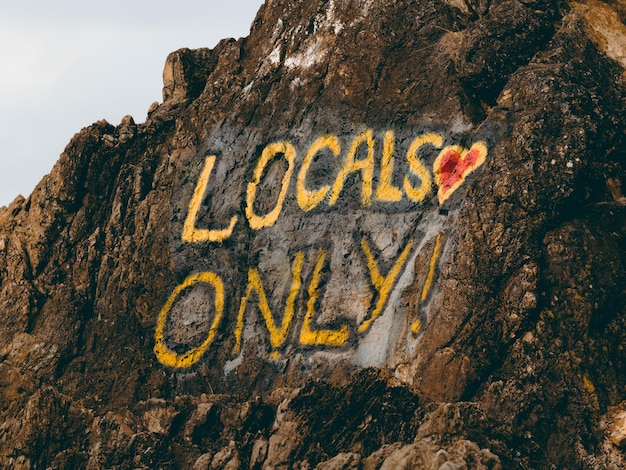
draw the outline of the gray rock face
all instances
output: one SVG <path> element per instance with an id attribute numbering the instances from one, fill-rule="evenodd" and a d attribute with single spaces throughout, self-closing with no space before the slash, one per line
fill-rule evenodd
<path id="1" fill-rule="evenodd" d="M 550 468 L 623 468 L 625 389 L 626 212 L 624 194 L 626 4 L 621 1 L 327 1 L 291 2 L 271 0 L 260 9 L 248 38 L 222 41 L 215 49 L 178 50 L 165 60 L 163 103 L 151 107 L 145 124 L 127 117 L 116 127 L 102 120 L 77 134 L 31 196 L 0 209 L 0 430 L 0 466 L 19 468 Z"/>

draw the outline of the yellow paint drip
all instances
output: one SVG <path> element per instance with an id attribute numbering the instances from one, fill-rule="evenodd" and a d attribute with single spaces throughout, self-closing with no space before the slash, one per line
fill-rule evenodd
<path id="1" fill-rule="evenodd" d="M 411 330 L 414 335 L 415 335 L 419 334 L 422 328 L 422 324 L 421 324 L 420 320 L 416 320 L 413 324 Z"/>
<path id="2" fill-rule="evenodd" d="M 435 273 L 438 259 L 440 254 L 441 248 L 441 240 L 442 236 L 439 234 L 436 239 L 434 251 L 430 263 L 428 276 L 422 292 L 421 301 L 424 302 L 427 298 L 433 283 Z"/>
<path id="3" fill-rule="evenodd" d="M 280 357 L 280 352 L 278 351 L 274 351 L 270 353 L 270 358 L 273 360 L 278 360 Z"/>
<path id="4" fill-rule="evenodd" d="M 583 375 L 583 384 L 586 390 L 590 393 L 594 394 L 595 392 L 595 387 L 593 384 L 586 375 Z"/>

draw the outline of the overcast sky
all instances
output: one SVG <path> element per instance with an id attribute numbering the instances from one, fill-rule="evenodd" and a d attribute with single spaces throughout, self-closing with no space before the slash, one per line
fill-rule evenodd
<path id="1" fill-rule="evenodd" d="M 178 0 L 173 2 L 160 0 L 55 0 L 50 2 L 38 0 L 0 0 L 0 206 L 9 204 L 19 193 L 27 197 L 44 175 L 49 172 L 71 137 L 82 128 L 102 118 L 117 126 L 123 116 L 131 114 L 137 123 L 145 121 L 147 109 L 155 101 L 162 101 L 162 69 L 168 53 L 180 48 L 214 47 L 221 38 L 247 36 L 251 24 L 263 0 Z"/>

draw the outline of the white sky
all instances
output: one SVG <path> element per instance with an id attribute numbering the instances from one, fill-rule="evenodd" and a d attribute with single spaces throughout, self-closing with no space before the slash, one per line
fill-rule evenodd
<path id="1" fill-rule="evenodd" d="M 155 101 L 162 101 L 162 69 L 168 53 L 180 48 L 214 47 L 221 38 L 247 36 L 252 22 L 263 0 L 178 0 L 171 2 L 160 0 L 0 0 L 0 206 L 9 204 L 19 193 L 27 197 L 44 175 L 49 172 L 71 137 L 82 128 L 102 118 L 117 126 L 123 116 L 131 114 L 137 123 L 145 121 L 147 109 Z"/>

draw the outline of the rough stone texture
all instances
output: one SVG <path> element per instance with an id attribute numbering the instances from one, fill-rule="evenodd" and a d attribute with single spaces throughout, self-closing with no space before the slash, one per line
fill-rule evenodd
<path id="1" fill-rule="evenodd" d="M 440 1 L 268 0 L 259 12 L 246 39 L 222 41 L 215 49 L 176 50 L 166 60 L 162 103 L 151 107 L 145 124 L 126 116 L 117 127 L 102 121 L 80 131 L 33 193 L 0 210 L 0 468 L 431 468 L 436 469 L 623 468 L 626 401 L 626 207 L 624 194 L 626 133 L 626 3 L 620 0 L 458 0 Z M 458 176 L 446 170 L 442 148 L 451 146 L 455 169 L 465 177 L 454 191 L 441 191 Z M 312 144 L 327 135 L 303 179 L 297 182 Z M 363 169 L 340 178 L 351 148 Z M 414 157 L 406 155 L 417 136 L 430 136 Z"/>

